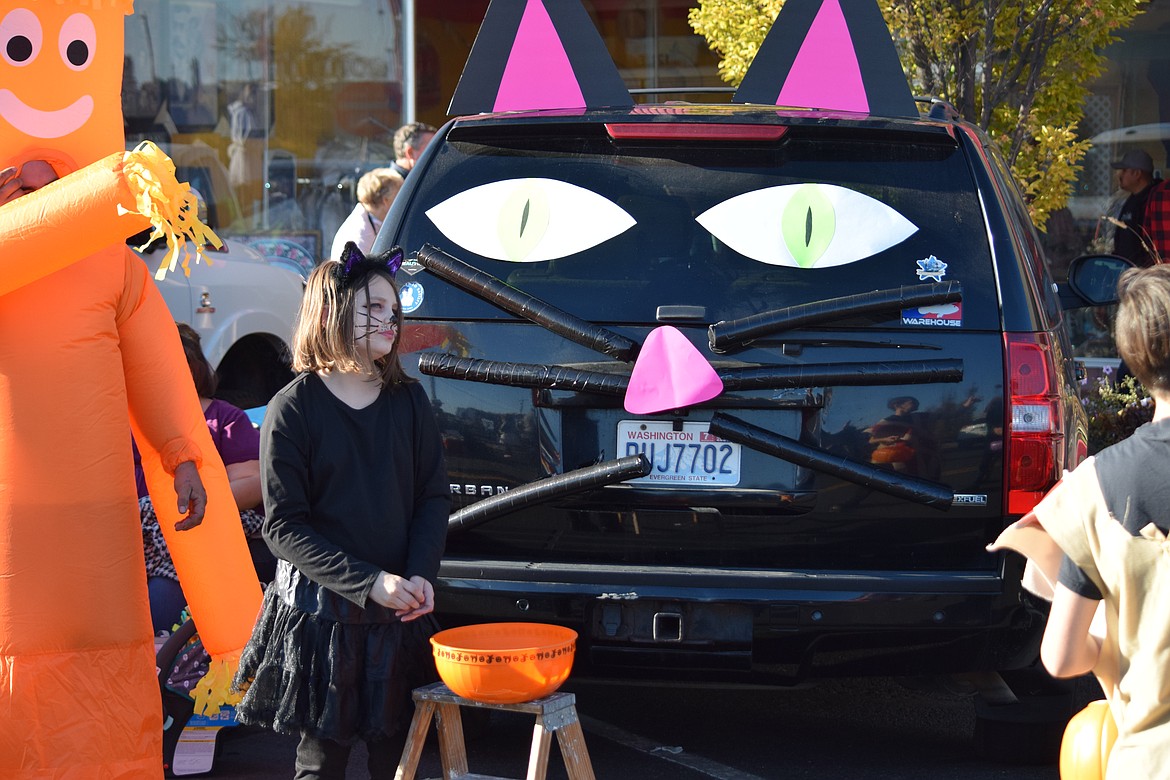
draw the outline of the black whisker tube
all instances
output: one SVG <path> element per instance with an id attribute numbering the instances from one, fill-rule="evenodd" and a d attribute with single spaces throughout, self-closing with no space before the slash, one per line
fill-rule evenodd
<path id="1" fill-rule="evenodd" d="M 755 426 L 729 415 L 716 413 L 710 423 L 710 433 L 795 464 L 833 475 L 857 484 L 942 510 L 949 509 L 954 499 L 954 492 L 946 486 L 920 479 L 899 475 L 886 470 L 814 449 L 788 437 Z"/>
<path id="2" fill-rule="evenodd" d="M 937 359 L 920 361 L 852 362 L 775 366 L 761 366 L 719 370 L 718 374 L 723 383 L 725 391 L 830 386 L 942 383 L 961 381 L 964 374 L 963 361 L 959 359 Z"/>
<path id="3" fill-rule="evenodd" d="M 783 331 L 874 313 L 962 301 L 961 284 L 958 280 L 924 285 L 910 285 L 813 302 L 760 313 L 736 320 L 718 322 L 708 327 L 710 349 L 717 353 L 740 347 L 754 339 Z"/>
<path id="4" fill-rule="evenodd" d="M 417 254 L 418 262 L 432 272 L 462 289 L 507 312 L 526 319 L 576 343 L 623 361 L 629 362 L 635 358 L 640 346 L 637 342 L 600 326 L 588 322 L 508 285 L 496 277 L 476 269 L 430 244 L 424 244 Z"/>
<path id="5" fill-rule="evenodd" d="M 637 454 L 597 464 L 532 482 L 476 502 L 449 515 L 448 534 L 455 533 L 518 510 L 596 488 L 648 475 L 652 467 L 650 463 L 643 455 Z"/>
<path id="6" fill-rule="evenodd" d="M 580 370 L 559 366 L 514 363 L 458 357 L 450 354 L 422 353 L 419 357 L 419 371 L 426 375 L 492 384 L 532 388 L 569 390 L 610 395 L 620 395 L 626 392 L 629 382 L 629 374 L 620 375 L 601 372 Z"/>

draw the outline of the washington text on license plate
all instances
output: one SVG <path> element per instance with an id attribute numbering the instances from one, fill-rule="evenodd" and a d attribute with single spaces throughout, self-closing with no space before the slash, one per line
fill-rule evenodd
<path id="1" fill-rule="evenodd" d="M 638 454 L 644 455 L 651 464 L 651 472 L 647 476 L 625 481 L 629 484 L 668 487 L 702 487 L 735 486 L 740 482 L 741 445 L 723 440 L 708 433 L 708 422 L 684 422 L 681 430 L 676 430 L 670 421 L 624 420 L 618 422 L 616 452 L 623 457 Z"/>

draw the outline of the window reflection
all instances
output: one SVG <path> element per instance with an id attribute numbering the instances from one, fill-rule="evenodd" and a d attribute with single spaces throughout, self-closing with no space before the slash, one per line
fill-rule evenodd
<path id="1" fill-rule="evenodd" d="M 138 0 L 134 15 L 127 17 L 123 101 L 128 147 L 149 138 L 165 148 L 181 169 L 198 179 L 216 231 L 268 248 L 276 237 L 300 245 L 311 268 L 355 201 L 353 187 L 360 173 L 393 160 L 390 138 L 402 119 L 402 82 L 401 10 L 396 0 L 336 0 L 296 3 L 242 0 Z"/>
<path id="2" fill-rule="evenodd" d="M 362 174 L 393 161 L 392 135 L 408 118 L 440 126 L 490 0 L 414 1 L 414 48 L 403 43 L 403 0 L 136 0 L 135 13 L 127 18 L 122 104 L 128 147 L 149 138 L 168 151 L 182 174 L 198 180 L 213 226 L 220 234 L 249 244 L 275 262 L 310 268 L 326 254 L 337 230 L 356 203 L 356 184 Z M 719 86 L 715 56 L 685 22 L 692 0 L 623 0 L 619 3 L 585 3 L 629 87 Z M 414 66 L 413 115 L 407 117 L 404 96 L 404 58 L 412 53 Z M 659 94 L 654 99 L 685 99 L 682 94 Z"/>

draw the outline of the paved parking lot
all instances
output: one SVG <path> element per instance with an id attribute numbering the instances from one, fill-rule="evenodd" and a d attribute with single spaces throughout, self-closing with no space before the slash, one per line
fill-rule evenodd
<path id="1" fill-rule="evenodd" d="M 564 689 L 574 692 L 596 777 L 647 780 L 755 780 L 779 778 L 890 780 L 909 778 L 938 778 L 948 780 L 1058 780 L 1055 762 L 1024 767 L 976 754 L 972 738 L 975 719 L 972 699 L 905 684 L 904 680 L 880 679 L 830 680 L 800 689 L 739 689 L 603 684 L 571 680 Z M 470 772 L 508 778 L 524 778 L 534 722 L 532 716 L 495 712 L 486 720 L 466 719 L 468 761 Z M 211 777 L 272 780 L 292 777 L 296 738 L 248 729 L 224 738 Z M 422 779 L 442 776 L 433 728 L 417 777 Z M 552 780 L 567 778 L 554 740 L 548 776 Z M 356 748 L 348 778 L 366 778 L 363 748 Z M 1082 700 L 1091 699 L 1091 688 L 1085 685 Z"/>

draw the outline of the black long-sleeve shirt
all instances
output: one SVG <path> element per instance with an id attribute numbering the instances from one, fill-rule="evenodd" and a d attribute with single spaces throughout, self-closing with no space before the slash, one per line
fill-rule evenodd
<path id="1" fill-rule="evenodd" d="M 267 406 L 261 433 L 261 463 L 265 518 L 263 534 L 272 551 L 312 580 L 360 607 L 368 607 L 367 596 L 382 570 L 408 578 L 417 574 L 434 582 L 445 542 L 450 505 L 449 485 L 432 408 L 420 384 L 409 383 L 383 390 L 375 402 L 362 409 L 353 409 L 336 397 L 315 374 L 303 374 L 278 393 Z"/>
<path id="2" fill-rule="evenodd" d="M 1149 267 L 1155 263 L 1145 247 L 1150 241 L 1144 218 L 1147 202 L 1153 187 L 1152 183 L 1140 192 L 1131 194 L 1124 202 L 1118 219 L 1126 224 L 1126 228 L 1116 228 L 1114 242 L 1114 253 L 1130 260 L 1139 267 Z"/>

